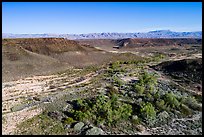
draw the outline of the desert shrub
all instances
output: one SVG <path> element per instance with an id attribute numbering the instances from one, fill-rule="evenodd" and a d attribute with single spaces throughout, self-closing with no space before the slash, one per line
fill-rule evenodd
<path id="1" fill-rule="evenodd" d="M 75 110 L 74 113 L 74 115 L 73 115 L 76 120 L 81 121 L 85 121 L 88 117 L 89 116 L 85 113 L 81 111 Z"/>
<path id="2" fill-rule="evenodd" d="M 134 88 L 136 92 L 141 93 L 150 93 L 148 92 L 152 93 L 154 91 L 155 91 L 157 83 L 157 78 L 155 74 L 152 74 L 148 73 L 145 71 L 144 73 L 140 75 L 139 80 L 138 82 L 133 85 Z"/>
<path id="3" fill-rule="evenodd" d="M 183 104 L 180 105 L 180 110 L 183 115 L 187 116 L 192 114 L 192 112 L 189 107 Z"/>
<path id="4" fill-rule="evenodd" d="M 116 77 L 113 77 L 113 80 L 115 84 L 119 87 L 120 87 L 124 84 L 122 80 L 121 81 L 118 77 L 114 76 Z"/>
<path id="5" fill-rule="evenodd" d="M 95 122 L 96 125 L 100 125 L 101 123 L 101 125 L 105 123 L 105 119 L 99 116 L 98 116 Z"/>
<path id="6" fill-rule="evenodd" d="M 154 97 L 149 93 L 147 93 L 146 96 L 146 100 L 152 102 L 154 101 Z"/>
<path id="7" fill-rule="evenodd" d="M 122 113 L 121 111 L 122 115 L 123 120 L 124 119 L 128 119 L 129 117 L 130 115 L 131 117 L 132 110 L 132 106 L 128 104 L 123 104 L 122 107 Z"/>
<path id="8" fill-rule="evenodd" d="M 165 101 L 163 100 L 159 100 L 157 101 L 156 102 L 156 107 L 160 110 L 164 110 L 166 108 L 165 103 Z"/>
<path id="9" fill-rule="evenodd" d="M 74 118 L 69 117 L 65 119 L 62 121 L 62 123 L 70 125 L 71 124 L 76 121 L 72 119 Z"/>
<path id="10" fill-rule="evenodd" d="M 132 106 L 130 105 L 119 101 L 117 95 L 113 94 L 110 98 L 106 98 L 104 95 L 100 95 L 95 98 L 95 99 L 90 101 L 89 103 L 87 103 L 89 106 L 89 108 L 82 112 L 81 110 L 76 110 L 72 111 L 74 119 L 81 121 L 85 121 L 89 120 L 93 122 L 93 123 L 97 125 L 100 124 L 105 124 L 109 126 L 115 125 L 118 122 L 122 120 L 126 120 L 131 116 L 132 110 Z M 82 101 L 86 103 L 87 100 Z M 81 106 L 80 108 L 82 108 Z"/>
<path id="11" fill-rule="evenodd" d="M 184 98 L 183 97 L 182 102 L 192 109 L 195 110 L 202 110 L 202 106 L 198 104 L 197 99 L 196 101 L 195 97 L 193 97 L 189 96 Z"/>
<path id="12" fill-rule="evenodd" d="M 157 54 L 153 56 L 151 60 L 154 61 L 159 61 L 164 58 L 165 58 L 165 55 L 163 54 Z"/>
<path id="13" fill-rule="evenodd" d="M 126 72 L 126 70 L 122 68 L 120 64 L 122 64 L 121 61 L 115 61 L 117 62 L 110 63 L 108 68 L 107 71 L 110 76 L 112 76 L 117 73 L 121 73 Z"/>
<path id="14" fill-rule="evenodd" d="M 154 123 L 156 116 L 156 112 L 154 107 L 151 103 L 147 102 L 147 103 L 142 104 L 140 111 L 142 115 L 143 119 L 144 117 L 145 122 L 147 122 L 147 124 L 151 124 L 150 125 Z"/>
<path id="15" fill-rule="evenodd" d="M 108 92 L 109 97 L 110 96 L 114 94 L 118 94 L 119 90 L 118 92 L 118 88 L 112 85 L 108 85 L 110 86 L 107 86 Z"/>
<path id="16" fill-rule="evenodd" d="M 153 95 L 155 100 L 159 100 L 161 96 L 159 92 L 158 91 Z"/>
<path id="17" fill-rule="evenodd" d="M 169 105 L 172 109 L 177 108 L 179 108 L 180 103 L 177 99 L 175 95 L 171 92 L 170 93 L 166 93 L 164 96 L 164 99 L 167 105 Z"/>
<path id="18" fill-rule="evenodd" d="M 119 61 L 115 61 L 117 62 L 110 63 L 109 67 L 110 65 L 109 69 L 110 68 L 114 70 L 118 69 L 120 64 L 120 62 Z"/>
<path id="19" fill-rule="evenodd" d="M 142 95 L 144 93 L 145 87 L 141 85 L 135 85 L 135 89 L 139 95 Z"/>
<path id="20" fill-rule="evenodd" d="M 83 100 L 83 99 L 80 99 L 76 100 L 76 108 L 77 110 L 86 111 L 88 108 L 89 110 L 89 105 L 87 104 L 88 103 Z"/>
<path id="21" fill-rule="evenodd" d="M 114 74 L 114 70 L 112 69 L 107 69 L 108 74 Z"/>

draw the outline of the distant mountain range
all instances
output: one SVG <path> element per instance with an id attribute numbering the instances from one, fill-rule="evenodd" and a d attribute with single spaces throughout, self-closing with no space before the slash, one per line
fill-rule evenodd
<path id="1" fill-rule="evenodd" d="M 50 37 L 59 38 L 65 38 L 74 40 L 75 39 L 114 39 L 133 38 L 198 38 L 202 39 L 202 31 L 190 32 L 175 32 L 168 30 L 158 30 L 154 31 L 150 31 L 146 33 L 139 33 L 141 32 L 133 33 L 98 33 L 80 34 L 18 34 L 4 33 L 2 34 L 2 38 L 46 38 Z"/>

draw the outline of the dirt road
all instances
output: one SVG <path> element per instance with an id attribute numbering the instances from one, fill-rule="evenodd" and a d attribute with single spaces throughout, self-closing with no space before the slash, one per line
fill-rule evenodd
<path id="1" fill-rule="evenodd" d="M 97 73 L 90 73 L 80 77 L 76 76 L 76 74 L 66 75 L 61 74 L 61 75 L 39 76 L 29 77 L 27 78 L 9 82 L 2 83 L 2 105 L 3 121 L 2 119 L 3 127 L 3 134 L 13 134 L 14 131 L 16 127 L 16 125 L 36 115 L 41 114 L 42 110 L 36 107 L 39 103 L 33 103 L 36 105 L 24 105 L 29 103 L 28 99 L 35 102 L 36 97 L 38 100 L 42 97 L 53 94 L 56 94 L 56 92 L 62 91 L 67 88 L 85 83 L 86 83 L 91 80 L 91 79 L 97 75 Z"/>

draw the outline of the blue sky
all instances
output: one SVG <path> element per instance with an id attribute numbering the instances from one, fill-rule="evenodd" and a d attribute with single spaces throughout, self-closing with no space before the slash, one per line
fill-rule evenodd
<path id="1" fill-rule="evenodd" d="M 2 2 L 2 33 L 29 34 L 43 33 L 72 34 L 91 33 L 112 32 L 147 32 L 152 30 L 156 30 L 169 29 L 173 31 L 202 31 L 202 2 L 57 2 Z"/>

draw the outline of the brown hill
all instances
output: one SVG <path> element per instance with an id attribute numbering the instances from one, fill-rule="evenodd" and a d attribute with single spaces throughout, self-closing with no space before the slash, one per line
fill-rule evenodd
<path id="1" fill-rule="evenodd" d="M 2 69 L 3 81 L 8 81 L 17 79 L 33 75 L 38 75 L 51 73 L 61 71 L 70 67 L 82 67 L 86 66 L 106 63 L 115 60 L 121 59 L 125 59 L 130 58 L 125 55 L 120 55 L 107 52 L 97 49 L 89 45 L 85 44 L 79 44 L 78 42 L 61 38 L 26 38 L 28 39 L 22 38 L 24 39 L 2 39 Z M 129 55 L 133 58 L 135 58 L 135 55 Z"/>
<path id="2" fill-rule="evenodd" d="M 18 39 L 4 39 L 3 41 L 3 45 L 15 45 L 23 47 L 23 48 L 32 52 L 33 52 L 46 55 L 50 55 L 53 53 L 60 53 L 70 51 L 84 51 L 86 50 L 75 41 L 69 40 L 67 40 L 63 38 L 30 38 L 28 39 L 24 38 L 20 39 L 20 38 Z"/>
<path id="3" fill-rule="evenodd" d="M 3 81 L 8 81 L 17 79 L 22 78 L 27 76 L 45 74 L 51 72 L 62 70 L 60 69 L 64 67 L 58 60 L 51 57 L 39 54 L 32 52 L 29 51 L 20 46 L 14 45 L 6 45 L 2 46 L 2 71 Z M 61 68 L 57 67 L 60 66 L 61 66 Z"/>

